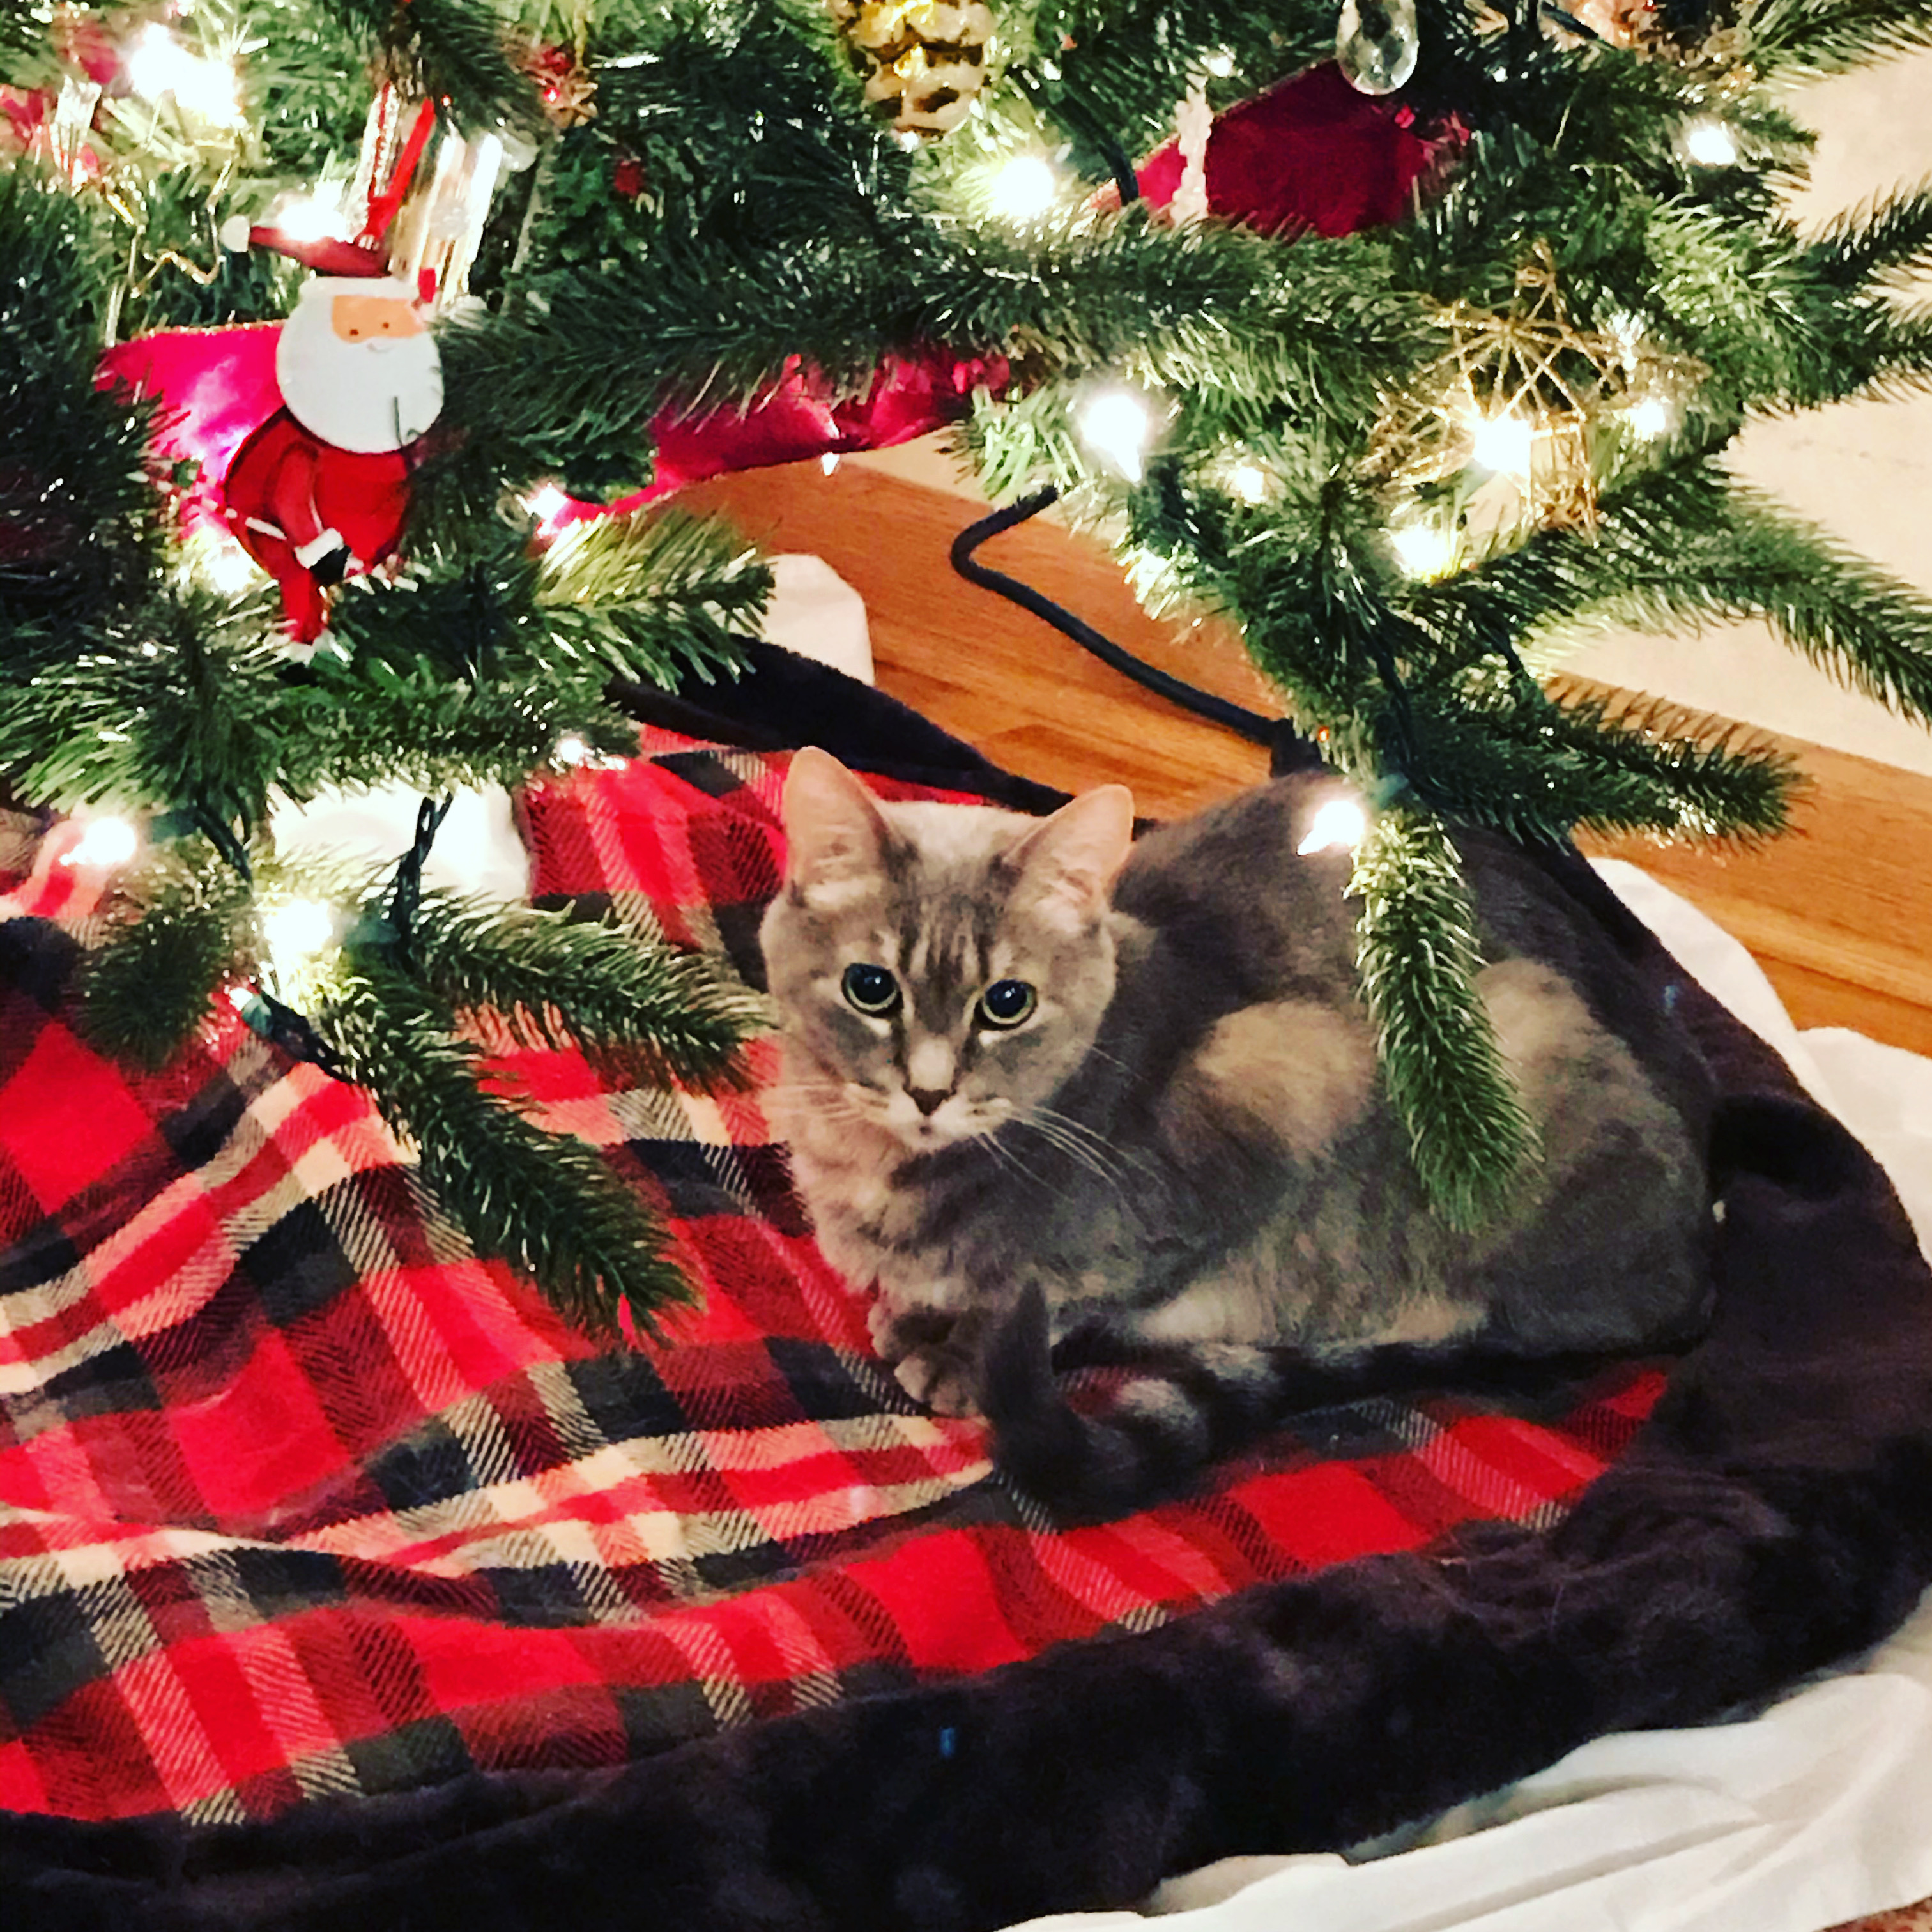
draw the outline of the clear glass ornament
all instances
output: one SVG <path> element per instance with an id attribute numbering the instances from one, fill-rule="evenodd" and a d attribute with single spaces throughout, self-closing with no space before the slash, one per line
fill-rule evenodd
<path id="1" fill-rule="evenodd" d="M 1337 62 L 1349 83 L 1363 94 L 1378 96 L 1394 92 L 1406 84 L 1414 72 L 1419 51 L 1420 34 L 1414 0 L 1345 0 L 1337 26 L 1336 46 Z"/>

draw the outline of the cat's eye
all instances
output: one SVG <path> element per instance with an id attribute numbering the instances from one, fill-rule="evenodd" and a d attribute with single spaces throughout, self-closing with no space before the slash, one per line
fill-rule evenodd
<path id="1" fill-rule="evenodd" d="M 860 1013 L 873 1017 L 885 1016 L 896 1009 L 900 1001 L 900 989 L 895 976 L 888 969 L 872 963 L 856 962 L 845 968 L 842 980 L 842 989 L 848 1004 Z"/>
<path id="2" fill-rule="evenodd" d="M 978 1002 L 978 1016 L 984 1024 L 998 1029 L 1008 1029 L 1018 1026 L 1030 1016 L 1037 1005 L 1037 992 L 1030 983 L 1014 979 L 1002 979 L 987 988 Z"/>

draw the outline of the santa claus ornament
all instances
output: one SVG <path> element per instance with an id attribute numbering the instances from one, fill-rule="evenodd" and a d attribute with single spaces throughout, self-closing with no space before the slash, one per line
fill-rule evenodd
<path id="1" fill-rule="evenodd" d="M 316 277 L 304 286 L 296 309 L 282 326 L 274 360 L 281 404 L 238 448 L 221 484 L 222 517 L 238 542 L 278 583 L 287 628 L 297 642 L 311 645 L 326 632 L 331 594 L 346 577 L 372 569 L 394 555 L 405 521 L 416 446 L 438 417 L 443 393 L 437 352 L 408 284 L 388 278 Z"/>

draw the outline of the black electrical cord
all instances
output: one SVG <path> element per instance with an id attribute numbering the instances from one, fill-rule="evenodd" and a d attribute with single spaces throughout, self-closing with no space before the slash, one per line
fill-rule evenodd
<path id="1" fill-rule="evenodd" d="M 1040 617 L 1114 669 L 1168 700 L 1255 742 L 1274 749 L 1282 737 L 1286 722 L 1252 711 L 1197 688 L 1138 658 L 1023 581 L 979 562 L 974 554 L 986 541 L 1030 519 L 1058 499 L 1058 490 L 1051 486 L 970 524 L 954 538 L 950 552 L 952 568 L 970 582 L 994 592 Z"/>

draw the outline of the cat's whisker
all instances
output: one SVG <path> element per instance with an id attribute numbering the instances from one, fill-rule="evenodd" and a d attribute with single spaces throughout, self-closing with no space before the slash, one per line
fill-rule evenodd
<path id="1" fill-rule="evenodd" d="M 1051 1123 L 1056 1130 L 1088 1147 L 1099 1160 L 1116 1173 L 1124 1173 L 1126 1164 L 1121 1158 L 1120 1151 L 1108 1136 L 1077 1118 L 1042 1103 L 1030 1111 L 1033 1120 Z"/>
<path id="2" fill-rule="evenodd" d="M 1020 1178 L 1031 1181 L 1037 1180 L 1012 1150 L 1004 1145 L 998 1138 L 998 1127 L 994 1127 L 972 1137 L 973 1143 L 984 1148 L 1000 1165 Z"/>
<path id="3" fill-rule="evenodd" d="M 1070 1122 L 1048 1108 L 1036 1108 L 1016 1119 L 1014 1124 L 1031 1130 L 1078 1166 L 1086 1170 L 1119 1192 L 1124 1192 L 1125 1169 L 1104 1151 L 1106 1143 L 1090 1131 L 1085 1137 L 1070 1130 L 1080 1124 Z"/>

